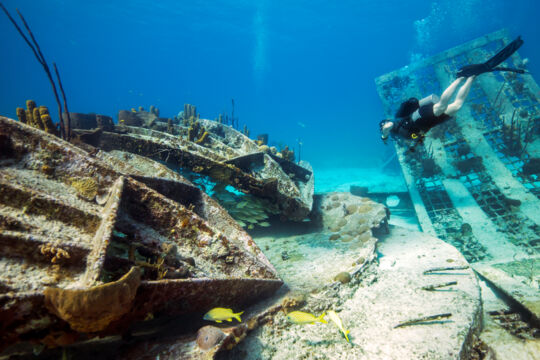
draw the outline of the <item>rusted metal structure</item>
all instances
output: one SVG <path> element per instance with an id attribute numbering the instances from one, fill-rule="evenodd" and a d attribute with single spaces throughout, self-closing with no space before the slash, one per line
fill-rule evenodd
<path id="1" fill-rule="evenodd" d="M 303 221 L 312 210 L 314 185 L 314 178 L 310 165 L 303 161 L 299 165 L 292 161 L 276 156 L 268 146 L 261 146 L 242 133 L 226 125 L 214 121 L 202 119 L 192 119 L 188 122 L 178 124 L 166 123 L 156 118 L 148 120 L 147 112 L 131 113 L 122 110 L 119 115 L 120 123 L 113 131 L 100 128 L 95 130 L 75 130 L 74 133 L 81 141 L 106 151 L 120 150 L 147 157 L 163 163 L 172 168 L 181 172 L 189 172 L 203 176 L 216 183 L 229 185 L 242 192 L 268 201 L 285 220 Z"/>
<path id="2" fill-rule="evenodd" d="M 149 159 L 119 154 L 119 158 L 87 146 L 87 151 L 37 129 L 4 117 L 0 117 L 0 339 L 2 348 L 21 341 L 36 341 L 51 346 L 65 345 L 95 335 L 121 333 L 135 322 L 165 315 L 200 314 L 215 306 L 246 306 L 274 293 L 282 284 L 273 267 L 247 233 L 210 197 L 176 173 Z"/>

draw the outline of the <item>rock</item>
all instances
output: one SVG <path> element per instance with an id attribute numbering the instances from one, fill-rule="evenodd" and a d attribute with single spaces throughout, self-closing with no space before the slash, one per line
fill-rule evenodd
<path id="1" fill-rule="evenodd" d="M 208 350 L 213 348 L 219 345 L 226 335 L 222 330 L 214 326 L 209 325 L 203 327 L 198 330 L 197 335 L 196 342 L 198 346 L 201 350 Z"/>
<path id="2" fill-rule="evenodd" d="M 338 281 L 344 284 L 349 283 L 351 279 L 351 277 L 350 273 L 346 272 L 341 272 L 334 277 L 334 280 Z"/>
<path id="3" fill-rule="evenodd" d="M 291 293 L 283 299 L 282 304 L 282 309 L 287 313 L 291 311 L 301 307 L 302 306 L 306 303 L 306 296 L 302 293 Z"/>

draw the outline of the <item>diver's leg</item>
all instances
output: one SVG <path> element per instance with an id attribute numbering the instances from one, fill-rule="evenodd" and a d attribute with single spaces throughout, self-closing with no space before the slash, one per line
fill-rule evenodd
<path id="1" fill-rule="evenodd" d="M 467 77 L 467 80 L 463 86 L 459 90 L 454 101 L 448 105 L 444 113 L 452 117 L 462 106 L 469 93 L 470 89 L 475 78 L 475 76 Z"/>
<path id="2" fill-rule="evenodd" d="M 445 112 L 449 102 L 457 88 L 464 78 L 460 77 L 453 81 L 452 83 L 442 94 L 439 101 L 433 106 L 433 111 L 435 116 L 438 116 Z"/>

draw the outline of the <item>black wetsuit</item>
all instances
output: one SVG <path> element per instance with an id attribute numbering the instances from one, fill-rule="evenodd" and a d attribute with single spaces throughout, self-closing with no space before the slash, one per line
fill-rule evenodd
<path id="1" fill-rule="evenodd" d="M 394 137 L 399 136 L 408 139 L 415 139 L 422 136 L 433 127 L 442 123 L 451 118 L 450 116 L 444 113 L 436 117 L 433 112 L 434 103 L 430 103 L 420 106 L 418 98 L 410 98 L 410 99 L 402 103 L 395 116 L 395 126 L 391 129 L 391 133 Z M 418 110 L 420 117 L 414 121 L 412 119 L 412 115 L 417 110 Z"/>

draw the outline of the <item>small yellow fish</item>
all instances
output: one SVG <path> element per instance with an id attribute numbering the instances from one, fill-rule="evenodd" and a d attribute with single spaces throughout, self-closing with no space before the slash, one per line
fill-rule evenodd
<path id="1" fill-rule="evenodd" d="M 225 320 L 232 323 L 232 318 L 234 318 L 241 322 L 240 316 L 244 311 L 237 313 L 233 313 L 232 309 L 222 308 L 217 307 L 212 309 L 205 314 L 203 318 L 205 320 L 214 321 L 220 323 Z"/>
<path id="2" fill-rule="evenodd" d="M 327 313 L 324 313 L 318 317 L 315 316 L 309 313 L 298 311 L 294 311 L 287 314 L 287 318 L 291 323 L 298 324 L 312 324 L 316 322 L 327 323 L 324 319 L 325 314 Z"/>
<path id="3" fill-rule="evenodd" d="M 342 332 L 345 337 L 347 342 L 349 342 L 349 340 L 348 335 L 350 331 L 348 330 L 345 331 L 341 320 L 335 311 L 331 310 L 328 312 L 328 316 L 332 322 L 336 325 L 338 329 Z"/>

